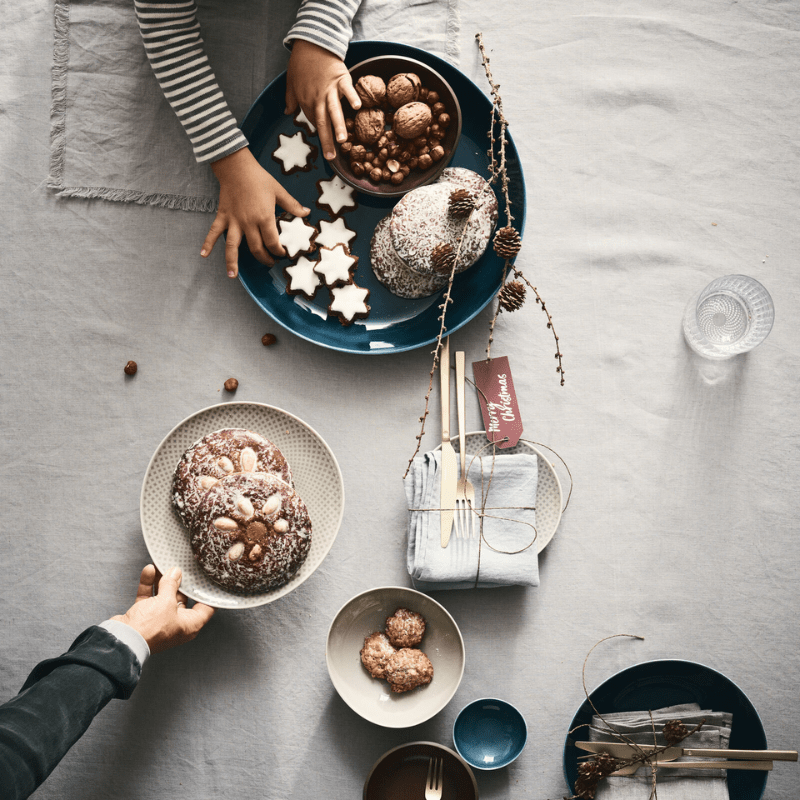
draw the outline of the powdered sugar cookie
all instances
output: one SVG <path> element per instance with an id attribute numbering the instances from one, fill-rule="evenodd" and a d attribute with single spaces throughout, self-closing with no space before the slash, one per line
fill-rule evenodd
<path id="1" fill-rule="evenodd" d="M 192 528 L 191 546 L 196 559 L 204 571 L 214 582 L 235 593 L 254 593 L 281 586 L 291 579 L 306 559 L 311 544 L 312 528 L 307 509 L 301 498 L 290 486 L 274 476 L 240 474 L 223 478 L 204 495 Z"/>
<path id="2" fill-rule="evenodd" d="M 315 270 L 317 262 L 309 259 L 305 256 L 300 256 L 295 263 L 284 268 L 284 275 L 287 281 L 286 292 L 290 295 L 300 295 L 312 300 L 322 284 L 322 280 Z"/>
<path id="3" fill-rule="evenodd" d="M 279 241 L 284 247 L 289 258 L 294 258 L 299 254 L 312 252 L 315 247 L 315 239 L 318 232 L 316 228 L 308 223 L 301 217 L 282 217 L 278 219 Z"/>
<path id="4" fill-rule="evenodd" d="M 316 203 L 319 208 L 329 211 L 335 217 L 343 210 L 351 210 L 357 208 L 357 202 L 354 197 L 355 190 L 346 184 L 338 176 L 334 176 L 329 180 L 325 181 L 321 180 L 316 183 L 320 195 Z"/>
<path id="5" fill-rule="evenodd" d="M 339 244 L 332 248 L 320 248 L 318 261 L 314 267 L 315 272 L 321 276 L 326 286 L 330 287 L 350 283 L 352 279 L 352 273 L 356 270 L 359 258 L 351 255 L 344 245 Z"/>
<path id="6" fill-rule="evenodd" d="M 391 215 L 390 230 L 392 244 L 398 256 L 413 270 L 428 276 L 436 274 L 431 262 L 432 251 L 440 243 L 450 244 L 455 251 L 463 234 L 457 272 L 461 272 L 474 264 L 486 249 L 497 219 L 497 201 L 493 192 L 480 194 L 476 199 L 476 210 L 468 217 L 457 217 L 449 213 L 449 198 L 451 193 L 461 186 L 451 183 L 436 183 L 415 189 L 404 196 L 395 207 Z"/>
<path id="7" fill-rule="evenodd" d="M 190 526 L 203 497 L 208 490 L 226 476 L 239 473 L 272 473 L 287 484 L 292 485 L 292 474 L 289 466 L 278 447 L 262 436 L 249 430 L 236 428 L 219 430 L 208 434 L 193 444 L 183 455 L 174 474 L 172 490 L 173 503 L 185 525 Z"/>
<path id="8" fill-rule="evenodd" d="M 324 220 L 319 220 L 319 233 L 315 241 L 317 245 L 324 247 L 333 248 L 338 244 L 342 244 L 349 249 L 351 241 L 356 238 L 357 232 L 348 228 L 343 217 L 336 217 L 332 221 Z"/>
<path id="9" fill-rule="evenodd" d="M 279 147 L 272 153 L 272 158 L 280 164 L 284 175 L 288 175 L 300 171 L 309 171 L 317 153 L 317 148 L 307 142 L 302 131 L 298 131 L 291 136 L 284 134 L 279 134 Z"/>
<path id="10" fill-rule="evenodd" d="M 372 238 L 370 250 L 371 266 L 376 277 L 390 292 L 402 298 L 417 299 L 434 294 L 448 284 L 449 276 L 436 273 L 432 275 L 421 275 L 408 268 L 396 253 L 392 245 L 389 227 L 391 217 L 387 216 L 378 223 Z"/>
<path id="11" fill-rule="evenodd" d="M 302 128 L 310 135 L 316 134 L 316 127 L 307 117 L 301 107 L 298 111 L 294 118 L 295 124 Z"/>
<path id="12" fill-rule="evenodd" d="M 488 191 L 493 195 L 494 193 L 489 182 L 476 172 L 465 168 L 451 167 L 445 169 L 435 183 L 456 183 L 458 188 L 463 188 L 479 195 Z"/>
<path id="13" fill-rule="evenodd" d="M 354 282 L 343 286 L 330 289 L 331 302 L 328 308 L 330 314 L 337 317 L 343 326 L 348 326 L 358 319 L 364 319 L 369 315 L 370 307 L 367 302 L 370 295 L 370 290 L 357 286 Z"/>

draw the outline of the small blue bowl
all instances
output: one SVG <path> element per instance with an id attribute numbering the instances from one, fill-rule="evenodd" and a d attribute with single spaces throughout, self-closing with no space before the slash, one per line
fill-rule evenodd
<path id="1" fill-rule="evenodd" d="M 523 752 L 527 739 L 527 725 L 521 713 L 512 705 L 502 700 L 487 698 L 483 698 L 472 702 L 461 710 L 455 721 L 453 729 L 453 738 L 456 750 L 463 759 L 473 767 L 484 770 L 490 770 L 502 768 L 513 762 Z"/>

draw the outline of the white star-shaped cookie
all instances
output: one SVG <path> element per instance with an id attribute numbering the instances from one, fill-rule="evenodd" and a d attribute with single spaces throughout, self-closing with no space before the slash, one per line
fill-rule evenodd
<path id="1" fill-rule="evenodd" d="M 349 229 L 342 217 L 337 217 L 333 221 L 323 220 L 319 221 L 320 231 L 315 242 L 322 247 L 332 248 L 339 244 L 349 247 L 350 242 L 356 235 L 356 231 Z"/>
<path id="2" fill-rule="evenodd" d="M 279 233 L 279 242 L 283 245 L 287 252 L 288 257 L 293 258 L 300 253 L 309 252 L 312 248 L 312 240 L 317 232 L 315 228 L 309 225 L 300 217 L 295 217 L 290 220 L 282 219 L 278 219 Z"/>
<path id="3" fill-rule="evenodd" d="M 296 263 L 285 268 L 287 280 L 287 292 L 294 294 L 302 294 L 311 300 L 322 283 L 321 278 L 315 271 L 316 262 L 309 259 L 305 256 L 301 256 Z"/>
<path id="4" fill-rule="evenodd" d="M 316 272 L 322 276 L 326 285 L 330 287 L 340 283 L 349 283 L 351 279 L 351 270 L 354 270 L 358 262 L 358 258 L 347 253 L 344 246 L 340 244 L 331 249 L 320 248 L 320 257 L 314 268 Z"/>
<path id="5" fill-rule="evenodd" d="M 317 202 L 318 206 L 328 208 L 334 215 L 338 214 L 344 209 L 355 208 L 357 203 L 354 197 L 354 189 L 346 184 L 339 176 L 335 176 L 327 181 L 318 181 L 320 196 Z"/>
<path id="6" fill-rule="evenodd" d="M 331 290 L 332 301 L 328 309 L 333 313 L 340 314 L 344 321 L 350 323 L 358 316 L 364 317 L 370 312 L 366 300 L 369 295 L 369 290 L 352 283 Z"/>
<path id="7" fill-rule="evenodd" d="M 273 153 L 273 158 L 282 164 L 283 172 L 287 174 L 295 170 L 303 170 L 310 166 L 307 160 L 315 148 L 306 142 L 302 131 L 297 131 L 294 135 L 290 136 L 283 134 L 279 134 L 279 146 Z"/>

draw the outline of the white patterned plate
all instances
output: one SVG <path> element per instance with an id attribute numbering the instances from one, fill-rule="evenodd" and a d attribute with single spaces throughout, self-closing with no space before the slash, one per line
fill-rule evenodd
<path id="1" fill-rule="evenodd" d="M 155 565 L 162 573 L 177 565 L 184 571 L 181 589 L 188 597 L 218 608 L 251 608 L 275 601 L 299 586 L 319 567 L 333 545 L 343 517 L 344 503 L 343 478 L 335 456 L 319 434 L 298 418 L 276 407 L 253 402 L 230 402 L 212 406 L 197 412 L 179 423 L 162 441 L 151 459 L 144 478 L 140 501 L 141 526 L 146 546 Z M 251 595 L 234 595 L 210 580 L 200 568 L 192 553 L 189 533 L 173 509 L 171 491 L 173 474 L 183 453 L 196 441 L 209 433 L 224 428 L 246 428 L 264 436 L 277 445 L 291 466 L 296 490 L 307 505 L 312 525 L 312 543 L 306 560 L 297 573 L 287 584 L 272 590 Z"/>
<path id="2" fill-rule="evenodd" d="M 563 507 L 563 497 L 560 482 L 552 464 L 536 446 L 521 439 L 514 447 L 503 449 L 497 448 L 497 458 L 506 454 L 531 453 L 536 454 L 538 461 L 538 481 L 535 508 L 537 553 L 541 553 L 554 536 L 561 519 Z M 465 448 L 468 457 L 479 452 L 481 457 L 491 456 L 492 450 L 484 431 L 466 433 Z M 458 435 L 450 439 L 457 454 L 459 453 Z M 476 487 L 476 497 L 480 487 Z"/>

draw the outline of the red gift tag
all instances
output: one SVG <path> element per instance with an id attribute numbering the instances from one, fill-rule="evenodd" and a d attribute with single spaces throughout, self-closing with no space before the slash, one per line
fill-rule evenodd
<path id="1" fill-rule="evenodd" d="M 473 363 L 473 372 L 487 437 L 491 443 L 508 439 L 497 446 L 502 449 L 513 447 L 517 444 L 523 432 L 523 427 L 507 356 Z"/>

